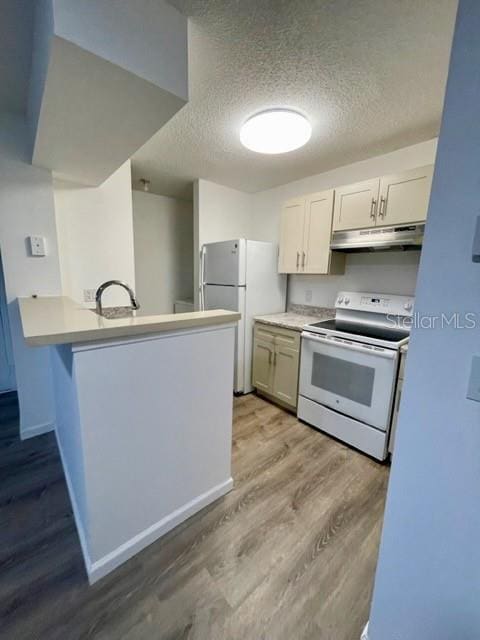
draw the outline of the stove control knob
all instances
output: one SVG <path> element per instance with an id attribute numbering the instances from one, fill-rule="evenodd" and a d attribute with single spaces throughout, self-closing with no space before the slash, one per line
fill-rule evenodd
<path id="1" fill-rule="evenodd" d="M 350 300 L 347 296 L 344 300 L 344 301 L 347 306 L 350 302 Z"/>
<path id="2" fill-rule="evenodd" d="M 411 302 L 406 302 L 404 305 L 404 309 L 409 312 L 413 309 L 413 306 Z"/>
<path id="3" fill-rule="evenodd" d="M 338 304 L 342 304 L 344 300 L 345 299 L 341 296 L 340 296 L 337 301 Z"/>

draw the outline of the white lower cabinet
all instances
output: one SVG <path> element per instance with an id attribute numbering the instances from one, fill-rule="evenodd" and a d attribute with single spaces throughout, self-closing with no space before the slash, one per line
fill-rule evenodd
<path id="1" fill-rule="evenodd" d="M 300 349 L 300 332 L 255 322 L 254 332 L 253 363 L 252 383 L 258 392 L 289 408 L 295 409 L 297 405 Z"/>
<path id="2" fill-rule="evenodd" d="M 252 384 L 260 391 L 270 392 L 272 389 L 273 367 L 274 349 L 273 341 L 267 341 L 256 338 L 254 340 L 253 367 L 253 373 Z"/>

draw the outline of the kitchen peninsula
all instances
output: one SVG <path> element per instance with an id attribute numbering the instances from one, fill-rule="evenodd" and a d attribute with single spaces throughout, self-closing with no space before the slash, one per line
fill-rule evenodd
<path id="1" fill-rule="evenodd" d="M 109 320 L 65 297 L 19 298 L 19 305 L 25 339 L 30 346 L 51 346 L 56 398 L 56 434 L 89 580 L 93 583 L 187 518 L 230 490 L 232 486 L 231 469 L 232 393 L 235 329 L 240 314 L 221 310 L 154 316 L 138 316 Z"/>

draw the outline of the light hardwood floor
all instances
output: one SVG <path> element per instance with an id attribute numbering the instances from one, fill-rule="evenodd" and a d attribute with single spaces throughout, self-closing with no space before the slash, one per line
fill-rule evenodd
<path id="1" fill-rule="evenodd" d="M 229 494 L 195 516 L 92 587 L 88 586 L 56 444 L 51 434 L 21 443 L 18 439 L 18 416 L 14 396 L 0 398 L 0 638 L 7 640 L 72 640 L 92 638 L 100 640 L 302 640 L 358 640 L 368 615 L 388 478 L 388 468 L 297 421 L 295 417 L 251 394 L 235 400 L 233 460 L 235 487 Z"/>

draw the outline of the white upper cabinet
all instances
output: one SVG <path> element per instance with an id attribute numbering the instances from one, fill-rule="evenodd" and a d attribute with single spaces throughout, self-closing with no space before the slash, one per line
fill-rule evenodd
<path id="1" fill-rule="evenodd" d="M 335 201 L 333 229 L 336 231 L 341 230 L 357 229 L 375 226 L 376 210 L 378 199 L 380 181 L 378 178 L 340 187 L 335 190 Z"/>
<path id="2" fill-rule="evenodd" d="M 304 198 L 287 201 L 284 205 L 281 212 L 280 235 L 279 264 L 279 273 L 295 273 L 300 269 L 303 247 L 303 241 L 305 209 L 305 202 Z"/>
<path id="3" fill-rule="evenodd" d="M 433 173 L 433 164 L 422 167 L 378 178 L 340 187 L 335 190 L 335 202 L 333 226 L 334 231 L 359 229 L 377 226 L 387 226 L 420 223 L 426 220 Z"/>
<path id="4" fill-rule="evenodd" d="M 334 199 L 334 191 L 330 190 L 319 193 L 312 194 L 306 197 L 305 204 L 305 215 L 304 234 L 302 258 L 302 272 L 320 274 L 329 272 L 330 258 L 330 243 L 332 224 L 332 215 Z"/>
<path id="5" fill-rule="evenodd" d="M 378 206 L 377 226 L 405 224 L 422 222 L 426 220 L 433 173 L 433 166 L 429 165 L 408 171 L 383 177 L 380 182 L 380 198 Z"/>
<path id="6" fill-rule="evenodd" d="M 308 195 L 304 197 L 288 201 L 282 206 L 280 232 L 279 273 L 304 273 L 317 274 L 344 273 L 344 257 L 339 254 L 332 255 L 330 247 L 334 198 L 334 190 L 330 190 Z"/>
<path id="7" fill-rule="evenodd" d="M 334 274 L 344 273 L 345 265 L 345 254 L 337 251 L 331 252 L 330 247 L 332 231 L 354 230 L 374 227 L 407 225 L 424 222 L 427 215 L 433 172 L 433 164 L 399 173 L 356 183 L 290 200 L 283 205 L 281 213 L 280 234 L 279 273 Z"/>

